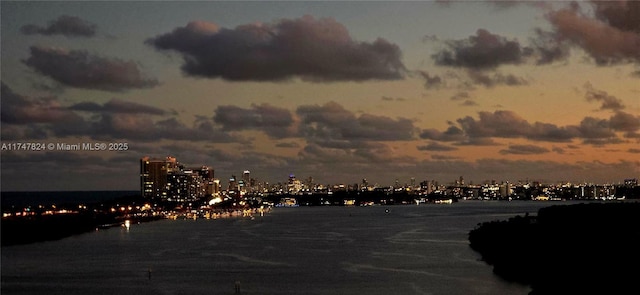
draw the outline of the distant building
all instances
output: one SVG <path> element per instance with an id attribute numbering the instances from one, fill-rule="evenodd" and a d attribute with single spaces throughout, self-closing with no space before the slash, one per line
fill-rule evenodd
<path id="1" fill-rule="evenodd" d="M 302 182 L 296 178 L 294 174 L 290 174 L 289 176 L 289 180 L 287 186 L 287 191 L 290 193 L 296 194 L 302 190 Z"/>
<path id="2" fill-rule="evenodd" d="M 214 178 L 214 171 L 212 168 L 205 166 L 193 169 L 187 169 L 182 165 L 180 165 L 174 157 L 168 157 L 164 159 L 152 159 L 148 157 L 143 157 L 140 161 L 141 195 L 146 198 L 174 202 L 194 202 L 206 197 L 212 196 L 219 191 Z"/>
<path id="3" fill-rule="evenodd" d="M 251 183 L 250 172 L 249 170 L 245 170 L 243 173 L 242 180 L 242 185 L 241 189 L 243 192 L 247 192 L 251 191 Z"/>
<path id="4" fill-rule="evenodd" d="M 166 188 L 168 181 L 168 175 L 178 168 L 176 158 L 172 157 L 167 157 L 164 159 L 152 159 L 148 157 L 143 157 L 140 161 L 140 171 L 141 191 L 141 195 L 146 198 L 161 198 L 166 197 Z"/>

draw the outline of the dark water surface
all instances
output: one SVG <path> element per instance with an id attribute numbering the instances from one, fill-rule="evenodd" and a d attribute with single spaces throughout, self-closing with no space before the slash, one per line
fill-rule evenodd
<path id="1" fill-rule="evenodd" d="M 479 260 L 479 255 L 468 247 L 468 232 L 481 222 L 503 219 L 528 212 L 536 213 L 539 208 L 555 204 L 540 202 L 492 202 L 464 201 L 448 205 L 348 207 L 315 207 L 279 208 L 262 217 L 207 220 L 166 220 L 133 225 L 129 228 L 111 228 L 55 241 L 2 248 L 2 294 L 230 294 L 234 294 L 234 284 L 239 281 L 242 294 L 517 294 L 528 294 L 528 287 L 506 282 L 494 275 L 490 266 Z"/>

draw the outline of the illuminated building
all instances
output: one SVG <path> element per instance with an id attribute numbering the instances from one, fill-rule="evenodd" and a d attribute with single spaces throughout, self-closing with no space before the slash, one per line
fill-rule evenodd
<path id="1" fill-rule="evenodd" d="M 141 195 L 146 198 L 163 198 L 166 194 L 166 190 L 168 175 L 178 168 L 176 158 L 172 157 L 168 157 L 164 159 L 152 159 L 148 157 L 143 157 L 140 161 L 140 171 L 141 191 Z"/>
<path id="2" fill-rule="evenodd" d="M 296 178 L 294 174 L 290 174 L 289 176 L 289 180 L 287 186 L 287 191 L 290 193 L 295 193 L 293 194 L 300 192 L 302 189 L 302 182 Z"/>
<path id="3" fill-rule="evenodd" d="M 244 192 L 251 191 L 251 185 L 250 172 L 249 170 L 245 170 L 243 173 L 242 180 L 242 189 Z"/>
<path id="4" fill-rule="evenodd" d="M 148 157 L 143 157 L 140 161 L 141 193 L 142 197 L 166 201 L 177 202 L 193 202 L 212 195 L 217 192 L 216 184 L 214 181 L 214 170 L 206 166 L 202 166 L 195 169 L 185 169 L 184 166 L 180 165 L 174 157 L 168 157 L 164 159 L 152 159 Z"/>

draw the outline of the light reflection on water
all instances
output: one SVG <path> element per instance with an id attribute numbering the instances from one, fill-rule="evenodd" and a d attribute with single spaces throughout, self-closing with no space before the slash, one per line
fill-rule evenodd
<path id="1" fill-rule="evenodd" d="M 530 291 L 528 287 L 505 282 L 493 275 L 491 267 L 478 260 L 479 256 L 469 248 L 466 234 L 480 222 L 503 219 L 527 212 L 534 213 L 541 207 L 553 204 L 538 202 L 483 202 L 467 201 L 448 205 L 348 207 L 315 207 L 279 208 L 262 217 L 209 220 L 165 220 L 99 231 L 56 241 L 2 248 L 2 294 L 234 294 L 235 282 L 240 282 L 242 294 L 526 294 Z"/>

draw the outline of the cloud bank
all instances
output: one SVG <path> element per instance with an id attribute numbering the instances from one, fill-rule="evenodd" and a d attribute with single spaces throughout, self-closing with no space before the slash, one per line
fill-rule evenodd
<path id="1" fill-rule="evenodd" d="M 296 78 L 316 82 L 342 81 L 389 80 L 404 78 L 405 68 L 401 60 L 401 51 L 398 46 L 380 37 L 372 42 L 360 42 L 353 39 L 345 27 L 332 18 L 317 19 L 309 15 L 296 19 L 284 19 L 270 24 L 260 23 L 242 25 L 233 29 L 221 28 L 214 24 L 201 21 L 190 22 L 187 26 L 177 28 L 171 32 L 148 39 L 147 43 L 160 50 L 172 50 L 182 55 L 184 63 L 181 70 L 187 75 L 236 81 L 278 81 Z"/>
<path id="2" fill-rule="evenodd" d="M 55 20 L 49 22 L 48 26 L 45 27 L 33 24 L 28 24 L 20 28 L 22 33 L 28 35 L 34 35 L 36 34 L 48 36 L 55 35 L 63 35 L 67 37 L 93 37 L 96 33 L 97 26 L 89 22 L 78 17 L 66 15 L 62 15 Z"/>
<path id="3" fill-rule="evenodd" d="M 59 48 L 36 46 L 30 47 L 30 56 L 23 63 L 43 75 L 49 77 L 58 82 L 64 85 L 78 88 L 91 89 L 110 91 L 121 91 L 138 88 L 149 88 L 158 85 L 158 81 L 154 79 L 144 77 L 136 63 L 132 61 L 124 61 L 119 59 L 109 58 L 93 55 L 83 50 L 68 50 Z"/>

